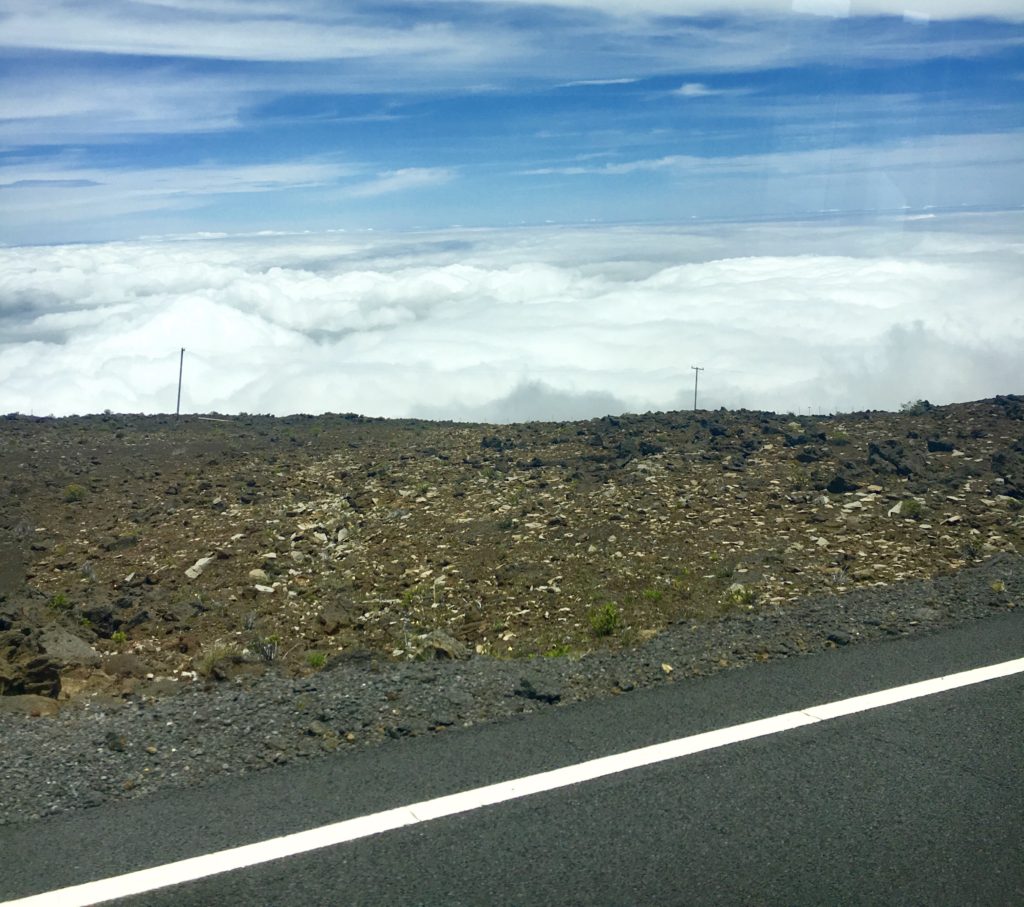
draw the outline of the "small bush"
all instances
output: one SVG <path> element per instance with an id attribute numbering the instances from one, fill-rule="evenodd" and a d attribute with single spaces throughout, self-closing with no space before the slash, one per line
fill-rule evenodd
<path id="1" fill-rule="evenodd" d="M 924 509 L 921 503 L 915 499 L 912 498 L 902 501 L 900 509 L 900 516 L 906 518 L 916 520 L 920 519 L 923 515 Z"/>
<path id="2" fill-rule="evenodd" d="M 117 630 L 112 633 L 111 638 L 112 641 L 119 646 L 124 645 L 127 641 L 127 634 L 122 630 Z"/>
<path id="3" fill-rule="evenodd" d="M 206 647 L 193 661 L 193 666 L 198 674 L 204 678 L 218 677 L 222 674 L 219 669 L 225 662 L 236 663 L 241 660 L 241 653 L 236 646 L 218 640 Z"/>
<path id="4" fill-rule="evenodd" d="M 592 609 L 588 614 L 588 620 L 595 635 L 601 637 L 612 635 L 620 624 L 620 613 L 615 603 L 609 602 L 602 606 Z"/>
<path id="5" fill-rule="evenodd" d="M 739 606 L 752 605 L 756 598 L 756 592 L 751 587 L 736 583 L 726 593 L 728 601 L 734 605 Z"/>
<path id="6" fill-rule="evenodd" d="M 70 484 L 65 487 L 63 494 L 63 500 L 68 503 L 79 502 L 85 499 L 86 490 L 83 486 L 76 484 Z"/>
<path id="7" fill-rule="evenodd" d="M 51 598 L 49 602 L 50 609 L 51 608 L 58 611 L 65 611 L 70 610 L 71 605 L 67 597 L 64 593 L 56 593 Z"/>
<path id="8" fill-rule="evenodd" d="M 1005 593 L 1006 589 L 1005 583 L 1001 580 L 994 580 L 990 582 L 990 588 L 994 593 L 999 594 Z"/>
<path id="9" fill-rule="evenodd" d="M 654 603 L 661 601 L 663 594 L 661 590 L 651 587 L 643 589 L 643 597 L 648 601 Z"/>
<path id="10" fill-rule="evenodd" d="M 254 653 L 262 660 L 269 663 L 274 661 L 277 657 L 279 652 L 280 640 L 275 634 L 264 638 L 258 638 L 254 640 L 251 647 Z"/>
<path id="11" fill-rule="evenodd" d="M 321 651 L 311 651 L 306 654 L 306 662 L 309 667 L 317 670 L 321 669 L 325 666 L 327 657 L 325 652 Z"/>

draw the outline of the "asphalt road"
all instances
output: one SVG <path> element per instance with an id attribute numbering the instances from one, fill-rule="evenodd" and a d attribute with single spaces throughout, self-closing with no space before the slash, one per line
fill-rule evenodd
<path id="1" fill-rule="evenodd" d="M 541 904 L 821 904 L 1024 905 L 1024 673 L 759 738 L 119 901 L 130 905 Z M 0 899 L 20 897 L 260 840 L 701 732 L 1024 656 L 1024 614 L 1012 614 L 932 635 L 859 645 L 567 707 L 497 725 L 430 738 L 414 738 L 312 765 L 294 765 L 216 785 L 0 829 Z"/>

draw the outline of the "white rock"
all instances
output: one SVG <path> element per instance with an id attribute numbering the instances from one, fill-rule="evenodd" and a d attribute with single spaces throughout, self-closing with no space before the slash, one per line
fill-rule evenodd
<path id="1" fill-rule="evenodd" d="M 210 555 L 200 558 L 189 568 L 185 572 L 186 576 L 191 579 L 195 579 L 202 574 L 206 566 L 215 560 L 215 556 Z"/>
<path id="2" fill-rule="evenodd" d="M 260 584 L 256 584 L 254 587 L 257 592 L 264 593 L 271 593 L 275 592 L 274 587 Z"/>

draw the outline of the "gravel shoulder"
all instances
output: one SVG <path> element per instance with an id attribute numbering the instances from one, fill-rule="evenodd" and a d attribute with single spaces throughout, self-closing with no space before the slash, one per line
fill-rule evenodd
<path id="1" fill-rule="evenodd" d="M 733 612 L 709 621 L 677 620 L 643 645 L 583 655 L 508 659 L 476 654 L 465 659 L 421 662 L 397 661 L 365 651 L 332 660 L 324 670 L 303 678 L 276 672 L 187 687 L 174 696 L 131 695 L 119 702 L 101 697 L 79 700 L 46 719 L 0 710 L 0 825 L 10 825 L 166 790 L 214 784 L 219 778 L 263 771 L 298 760 L 340 759 L 362 747 L 385 746 L 402 737 L 457 732 L 462 728 L 667 683 L 686 682 L 721 670 L 756 669 L 760 663 L 868 641 L 932 632 L 1024 607 L 1024 558 L 1006 552 L 951 575 L 829 595 L 813 595 L 781 605 Z"/>

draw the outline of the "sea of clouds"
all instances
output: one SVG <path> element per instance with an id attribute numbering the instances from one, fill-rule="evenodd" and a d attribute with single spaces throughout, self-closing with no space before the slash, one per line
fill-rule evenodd
<path id="1" fill-rule="evenodd" d="M 354 233 L 179 237 L 113 243 L 0 248 L 0 411 L 58 415 L 94 412 L 174 412 L 181 347 L 185 348 L 182 412 L 316 413 L 325 411 L 481 421 L 557 420 L 693 407 L 694 365 L 700 366 L 699 406 L 803 412 L 888 408 L 919 397 L 941 404 L 1024 390 L 1024 214 L 901 216 L 859 225 L 818 222 L 702 225 L 690 227 L 553 227 L 396 234 Z"/>

